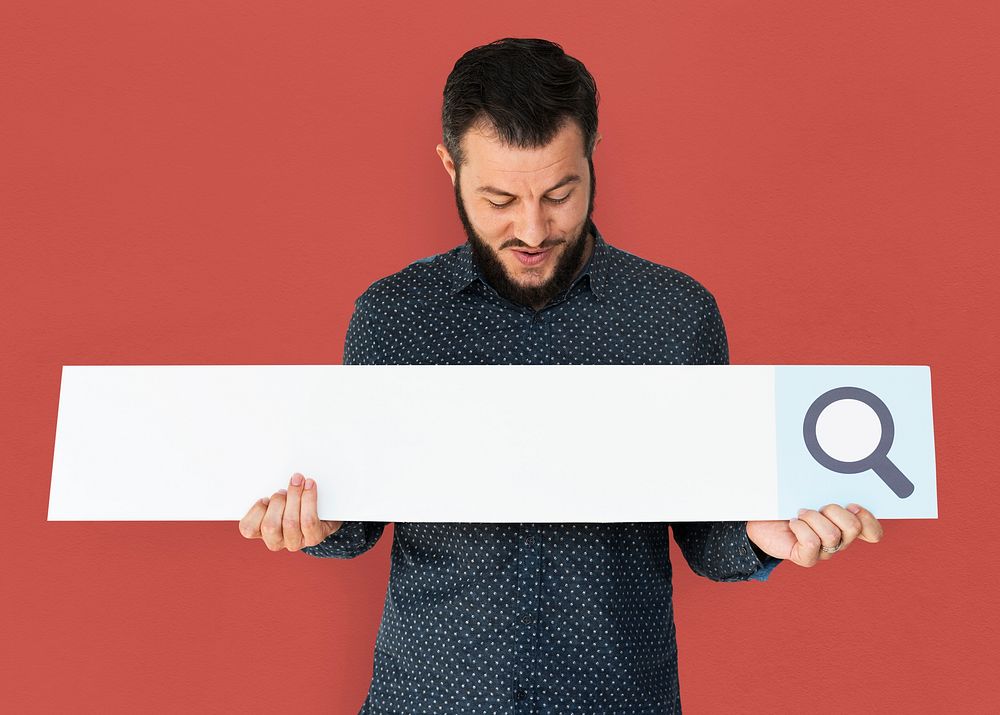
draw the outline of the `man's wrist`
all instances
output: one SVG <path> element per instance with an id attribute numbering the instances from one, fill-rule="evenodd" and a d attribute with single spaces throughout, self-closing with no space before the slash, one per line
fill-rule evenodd
<path id="1" fill-rule="evenodd" d="M 753 552 L 761 562 L 763 564 L 769 561 L 772 557 L 761 550 L 748 536 L 747 539 Z"/>

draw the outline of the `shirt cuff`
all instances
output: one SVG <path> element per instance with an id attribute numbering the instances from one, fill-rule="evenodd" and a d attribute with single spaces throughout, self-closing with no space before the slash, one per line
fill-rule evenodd
<path id="1" fill-rule="evenodd" d="M 763 552 L 747 536 L 746 538 L 752 552 L 759 562 L 759 566 L 755 572 L 749 576 L 750 579 L 760 581 L 766 581 L 772 572 L 782 561 Z"/>
<path id="2" fill-rule="evenodd" d="M 361 554 L 368 548 L 368 535 L 365 528 L 366 523 L 361 521 L 345 521 L 338 530 L 330 534 L 321 542 L 315 545 L 303 547 L 300 551 L 311 556 L 323 558 L 334 558 L 349 559 Z"/>

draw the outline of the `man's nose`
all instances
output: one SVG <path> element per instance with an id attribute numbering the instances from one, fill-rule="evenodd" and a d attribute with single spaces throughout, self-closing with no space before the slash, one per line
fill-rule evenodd
<path id="1" fill-rule="evenodd" d="M 525 210 L 521 224 L 518 230 L 517 237 L 525 244 L 532 248 L 536 248 L 544 242 L 548 235 L 548 218 L 545 210 L 540 205 L 528 205 Z"/>

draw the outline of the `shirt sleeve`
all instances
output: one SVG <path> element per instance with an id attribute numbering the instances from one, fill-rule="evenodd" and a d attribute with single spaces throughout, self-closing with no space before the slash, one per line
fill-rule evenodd
<path id="1" fill-rule="evenodd" d="M 323 541 L 313 546 L 302 547 L 301 551 L 311 556 L 323 558 L 333 558 L 348 559 L 356 557 L 372 548 L 380 538 L 387 522 L 345 521 L 337 531 L 330 535 Z"/>
<path id="2" fill-rule="evenodd" d="M 724 522 L 676 522 L 671 525 L 674 537 L 691 569 L 696 573 L 712 580 L 725 582 L 751 580 L 765 581 L 781 560 L 766 555 L 754 546 L 747 535 L 745 521 Z"/>
<path id="3" fill-rule="evenodd" d="M 385 526 L 390 522 L 345 521 L 338 530 L 318 544 L 301 548 L 302 552 L 314 557 L 347 559 L 356 557 L 372 548 L 380 538 Z M 379 364 L 378 346 L 366 302 L 366 292 L 357 301 L 346 333 L 343 361 L 343 365 Z"/>
<path id="4" fill-rule="evenodd" d="M 689 565 L 695 573 L 716 581 L 766 580 L 772 571 L 781 561 L 761 552 L 749 539 L 746 529 L 746 521 L 730 521 L 726 522 L 676 522 L 671 525 L 674 537 Z M 698 330 L 699 357 L 698 364 L 729 365 L 728 343 L 725 329 L 716 300 L 706 291 L 708 304 Z"/>

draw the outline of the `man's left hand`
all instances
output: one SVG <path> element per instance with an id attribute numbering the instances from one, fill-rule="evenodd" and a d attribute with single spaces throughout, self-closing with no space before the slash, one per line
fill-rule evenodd
<path id="1" fill-rule="evenodd" d="M 844 550 L 857 538 L 874 544 L 882 538 L 883 530 L 877 519 L 866 509 L 855 504 L 849 504 L 846 508 L 835 504 L 830 504 L 818 510 L 800 509 L 798 518 L 787 521 L 748 521 L 746 528 L 748 537 L 762 551 L 776 558 L 789 560 L 801 566 L 811 567 L 819 561 L 829 559 L 836 553 Z"/>

